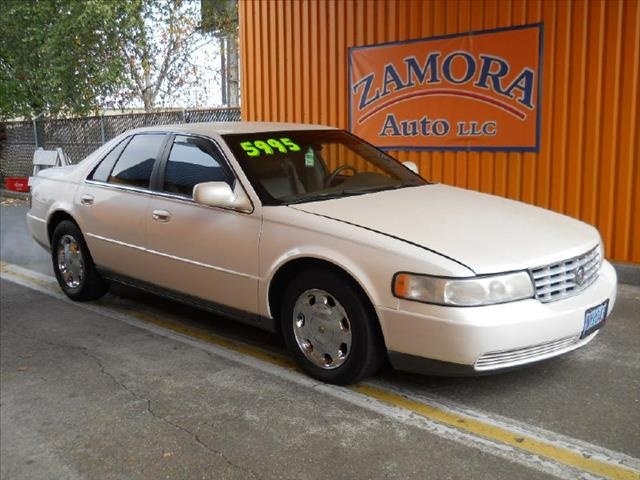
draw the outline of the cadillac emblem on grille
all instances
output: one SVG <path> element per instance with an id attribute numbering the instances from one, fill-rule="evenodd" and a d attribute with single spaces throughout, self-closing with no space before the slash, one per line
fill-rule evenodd
<path id="1" fill-rule="evenodd" d="M 575 280 L 578 286 L 581 286 L 584 282 L 585 273 L 584 268 L 581 266 L 575 270 Z"/>

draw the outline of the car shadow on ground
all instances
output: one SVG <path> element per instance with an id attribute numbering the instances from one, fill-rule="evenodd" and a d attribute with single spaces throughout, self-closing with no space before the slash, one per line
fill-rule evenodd
<path id="1" fill-rule="evenodd" d="M 135 303 L 136 307 L 165 317 L 169 316 L 171 320 L 188 329 L 229 339 L 250 345 L 288 359 L 290 358 L 280 335 L 232 320 L 201 309 L 180 303 L 155 294 L 132 287 L 118 284 L 113 284 L 110 290 L 110 297 L 128 300 Z M 401 389 L 435 392 L 463 392 L 471 396 L 514 389 L 514 385 L 530 386 L 543 378 L 550 380 L 561 375 L 562 370 L 566 368 L 566 358 L 571 358 L 570 354 L 566 357 L 550 360 L 504 372 L 475 376 L 439 376 L 406 372 L 393 369 L 387 362 L 375 378 Z M 104 301 L 109 302 L 109 297 Z"/>

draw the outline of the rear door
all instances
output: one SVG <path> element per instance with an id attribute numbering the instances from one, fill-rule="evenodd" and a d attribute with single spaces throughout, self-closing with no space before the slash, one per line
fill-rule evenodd
<path id="1" fill-rule="evenodd" d="M 162 151 L 167 135 L 163 133 L 137 134 L 126 139 L 111 150 L 97 166 L 77 191 L 75 199 L 77 218 L 91 252 L 94 261 L 99 268 L 134 278 L 144 277 L 145 259 L 143 248 L 145 235 L 143 218 L 150 196 L 150 183 L 155 164 Z"/>
<path id="2" fill-rule="evenodd" d="M 165 288 L 213 302 L 231 315 L 257 312 L 258 269 L 258 245 L 261 221 L 259 212 L 244 213 L 230 209 L 215 208 L 197 204 L 192 200 L 192 189 L 198 183 L 216 181 L 226 182 L 233 188 L 243 188 L 218 147 L 211 140 L 196 136 L 176 135 L 171 141 L 164 159 L 160 164 L 156 194 L 149 200 L 144 217 L 144 229 L 147 233 L 150 281 Z"/>

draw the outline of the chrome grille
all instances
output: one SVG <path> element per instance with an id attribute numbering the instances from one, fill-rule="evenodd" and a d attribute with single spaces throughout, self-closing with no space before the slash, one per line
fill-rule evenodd
<path id="1" fill-rule="evenodd" d="M 600 248 L 595 247 L 583 255 L 545 266 L 532 269 L 530 272 L 534 281 L 536 298 L 542 302 L 551 302 L 574 295 L 585 289 L 597 279 L 601 261 Z"/>
<path id="2" fill-rule="evenodd" d="M 520 365 L 540 360 L 551 357 L 572 349 L 578 347 L 580 342 L 579 336 L 573 336 L 564 339 L 533 346 L 511 350 L 486 353 L 479 357 L 475 364 L 475 370 L 481 371 Z"/>

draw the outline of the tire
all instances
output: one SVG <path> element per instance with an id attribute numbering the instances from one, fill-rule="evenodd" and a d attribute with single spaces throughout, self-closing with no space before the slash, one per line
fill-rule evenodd
<path id="1" fill-rule="evenodd" d="M 346 278 L 332 271 L 315 269 L 300 273 L 290 282 L 284 294 L 280 318 L 283 335 L 287 347 L 297 362 L 308 375 L 324 382 L 342 385 L 354 383 L 377 372 L 386 357 L 384 346 L 377 319 L 367 300 L 358 292 Z"/>
<path id="2" fill-rule="evenodd" d="M 108 291 L 108 284 L 101 278 L 96 269 L 82 233 L 76 224 L 68 220 L 64 220 L 57 225 L 53 232 L 51 244 L 51 254 L 54 273 L 59 284 L 64 293 L 71 299 L 75 301 L 86 301 L 98 299 Z"/>

